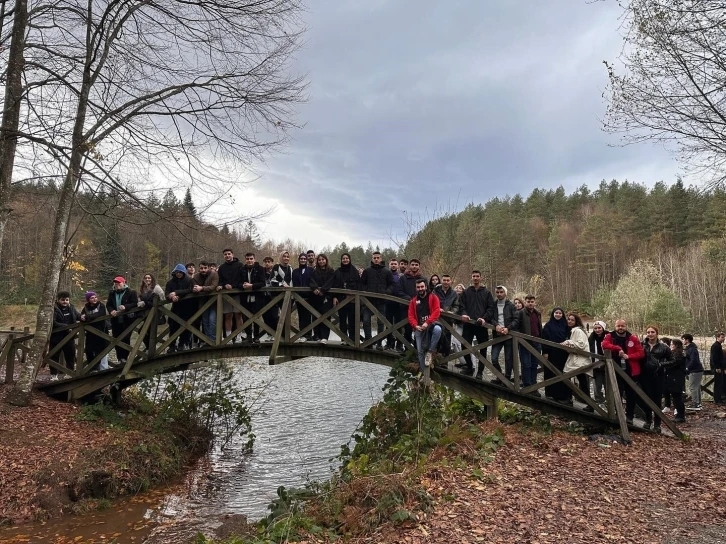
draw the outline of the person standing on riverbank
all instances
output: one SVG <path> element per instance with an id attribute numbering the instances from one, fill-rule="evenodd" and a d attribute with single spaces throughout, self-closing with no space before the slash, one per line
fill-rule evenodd
<path id="1" fill-rule="evenodd" d="M 693 342 L 693 336 L 688 333 L 681 336 L 685 348 L 686 364 L 686 369 L 689 376 L 689 390 L 691 397 L 691 403 L 687 409 L 698 411 L 702 409 L 701 386 L 704 368 L 700 360 L 700 355 L 697 347 Z"/>
<path id="2" fill-rule="evenodd" d="M 54 330 L 74 324 L 80 319 L 80 315 L 70 302 L 70 293 L 67 291 L 58 291 L 56 298 L 56 303 L 54 307 L 53 326 Z M 60 354 L 63 354 L 64 362 L 64 366 L 71 370 L 75 370 L 76 353 L 75 340 L 75 336 L 66 342 L 50 359 L 56 363 L 60 363 Z M 63 330 L 58 332 L 52 332 L 50 338 L 49 351 L 51 351 L 63 341 L 70 331 Z M 57 380 L 60 371 L 52 366 L 50 368 L 51 380 Z"/>
<path id="3" fill-rule="evenodd" d="M 726 335 L 722 332 L 718 332 L 715 336 L 715 341 L 711 347 L 710 352 L 710 362 L 711 368 L 714 372 L 714 400 L 715 404 L 725 404 L 726 391 L 724 385 L 724 381 L 726 366 L 726 358 L 723 350 L 723 346 Z"/>

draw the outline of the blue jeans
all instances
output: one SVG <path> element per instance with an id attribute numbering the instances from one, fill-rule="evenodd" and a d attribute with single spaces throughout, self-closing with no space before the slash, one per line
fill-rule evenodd
<path id="1" fill-rule="evenodd" d="M 423 372 L 425 367 L 425 357 L 426 351 L 430 351 L 431 348 L 435 349 L 439 342 L 442 333 L 442 329 L 440 325 L 435 323 L 424 331 L 414 330 L 414 333 L 418 357 L 421 371 Z"/>
<path id="2" fill-rule="evenodd" d="M 495 367 L 499 368 L 498 360 L 501 351 L 504 347 L 505 357 L 505 373 L 506 378 L 511 380 L 513 372 L 513 341 L 510 339 L 503 342 L 495 344 L 491 347 L 491 360 Z"/>
<path id="3" fill-rule="evenodd" d="M 523 386 L 533 385 L 537 382 L 538 366 L 538 361 L 532 353 L 523 346 L 519 345 L 519 352 L 521 364 L 521 374 Z M 541 350 L 540 344 L 533 344 L 533 346 L 539 353 Z"/>
<path id="4" fill-rule="evenodd" d="M 216 309 L 214 305 L 213 305 L 202 313 L 202 325 L 203 333 L 212 340 L 216 342 L 216 324 L 217 322 Z"/>

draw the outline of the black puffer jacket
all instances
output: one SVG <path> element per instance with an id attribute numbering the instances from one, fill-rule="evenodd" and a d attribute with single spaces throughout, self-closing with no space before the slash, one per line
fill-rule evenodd
<path id="1" fill-rule="evenodd" d="M 310 282 L 309 286 L 312 292 L 318 289 L 322 291 L 324 296 L 327 291 L 333 287 L 335 272 L 330 266 L 323 268 L 315 267 L 310 278 Z"/>
<path id="2" fill-rule="evenodd" d="M 362 284 L 366 292 L 393 295 L 394 283 L 393 276 L 391 270 L 382 263 L 378 264 L 371 262 L 371 266 L 365 269 L 361 277 Z"/>
<path id="3" fill-rule="evenodd" d="M 334 286 L 335 288 L 359 291 L 364 291 L 364 285 L 357 268 L 351 263 L 347 265 L 342 265 L 336 270 L 335 275 Z"/>
<path id="4" fill-rule="evenodd" d="M 468 315 L 472 322 L 480 318 L 484 318 L 487 324 L 493 324 L 496 318 L 496 306 L 492 294 L 485 286 L 481 285 L 478 290 L 473 286 L 469 286 L 462 294 L 460 298 L 460 309 L 461 315 Z"/>

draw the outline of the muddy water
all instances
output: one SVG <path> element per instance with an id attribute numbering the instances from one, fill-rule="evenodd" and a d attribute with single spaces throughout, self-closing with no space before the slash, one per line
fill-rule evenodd
<path id="1" fill-rule="evenodd" d="M 307 480 L 327 479 L 336 464 L 329 459 L 339 453 L 340 445 L 346 442 L 371 405 L 379 399 L 388 373 L 388 368 L 359 362 L 311 358 L 271 367 L 262 358 L 239 360 L 235 371 L 241 382 L 251 386 L 250 398 L 253 404 L 253 430 L 257 437 L 253 453 L 243 454 L 241 441 L 232 443 L 223 451 L 217 448 L 188 472 L 185 479 L 171 487 L 117 502 L 108 510 L 80 516 L 73 516 L 44 524 L 30 524 L 18 528 L 0 529 L 0 542 L 62 543 L 67 542 L 165 543 L 180 542 L 199 531 L 210 533 L 224 521 L 243 514 L 253 521 L 267 515 L 266 507 L 276 496 L 277 486 L 302 486 Z"/>

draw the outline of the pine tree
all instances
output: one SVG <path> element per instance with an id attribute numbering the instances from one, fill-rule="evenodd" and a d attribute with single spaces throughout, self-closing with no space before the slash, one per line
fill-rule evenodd
<path id="1" fill-rule="evenodd" d="M 192 197 L 190 188 L 187 188 L 183 201 L 182 206 L 186 213 L 192 218 L 196 218 L 197 213 Z"/>

